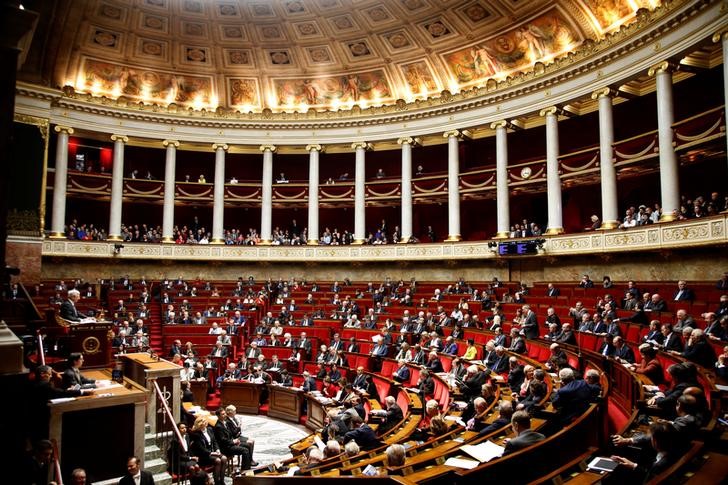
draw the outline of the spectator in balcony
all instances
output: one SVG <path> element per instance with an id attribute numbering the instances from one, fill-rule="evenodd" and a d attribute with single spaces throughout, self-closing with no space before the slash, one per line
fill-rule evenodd
<path id="1" fill-rule="evenodd" d="M 592 280 L 590 280 L 589 275 L 585 274 L 584 274 L 581 279 L 577 286 L 581 288 L 593 288 L 594 284 Z"/>
<path id="2" fill-rule="evenodd" d="M 678 290 L 674 293 L 673 298 L 674 301 L 692 301 L 696 298 L 692 289 L 688 287 L 686 281 L 680 280 L 678 283 Z"/>
<path id="3" fill-rule="evenodd" d="M 289 181 L 286 177 L 284 173 L 285 172 L 281 172 L 276 180 L 276 183 L 288 183 Z"/>
<path id="4" fill-rule="evenodd" d="M 597 230 L 601 227 L 601 223 L 599 217 L 596 215 L 592 215 L 590 218 L 590 225 L 586 227 L 585 226 L 585 231 L 593 231 Z"/>
<path id="5" fill-rule="evenodd" d="M 560 290 L 551 283 L 548 283 L 546 292 L 546 296 L 551 297 L 556 297 L 560 295 Z"/>
<path id="6" fill-rule="evenodd" d="M 622 222 L 619 226 L 620 229 L 625 229 L 629 228 L 636 227 L 637 223 L 637 219 L 634 212 L 633 208 L 628 208 L 625 213 L 625 217 L 624 217 Z"/>
<path id="7" fill-rule="evenodd" d="M 423 176 L 424 174 L 424 170 L 422 165 L 418 165 L 416 169 L 415 176 Z"/>
<path id="8" fill-rule="evenodd" d="M 381 168 L 379 168 L 376 173 L 376 175 L 375 175 L 377 179 L 382 179 L 386 177 L 386 175 L 383 169 Z"/>

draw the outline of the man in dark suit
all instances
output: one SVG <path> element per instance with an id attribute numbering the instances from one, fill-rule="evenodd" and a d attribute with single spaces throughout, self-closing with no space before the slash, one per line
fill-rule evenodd
<path id="1" fill-rule="evenodd" d="M 351 423 L 356 427 L 344 435 L 344 443 L 354 440 L 359 446 L 361 450 L 370 450 L 379 447 L 382 443 L 377 436 L 373 429 L 356 416 L 351 418 Z"/>
<path id="2" fill-rule="evenodd" d="M 659 320 L 652 320 L 649 325 L 649 331 L 642 339 L 644 343 L 649 343 L 659 345 L 663 344 L 665 336 L 662 334 Z"/>
<path id="3" fill-rule="evenodd" d="M 553 285 L 552 283 L 548 283 L 547 292 L 546 291 L 546 296 L 551 297 L 556 297 L 560 295 L 560 290 Z"/>
<path id="4" fill-rule="evenodd" d="M 357 373 L 351 385 L 356 389 L 362 389 L 366 390 L 368 387 L 367 375 L 364 372 L 364 368 L 360 366 L 357 369 Z"/>
<path id="5" fill-rule="evenodd" d="M 673 331 L 672 325 L 670 323 L 666 323 L 661 326 L 661 332 L 664 338 L 660 345 L 663 350 L 668 351 L 681 351 L 683 348 L 683 346 L 680 335 L 678 332 Z"/>
<path id="6" fill-rule="evenodd" d="M 524 316 L 523 322 L 521 328 L 526 339 L 533 339 L 538 338 L 539 332 L 538 328 L 538 324 L 535 312 L 532 311 L 529 305 L 524 305 L 522 309 Z"/>
<path id="7" fill-rule="evenodd" d="M 393 379 L 400 383 L 404 383 L 409 382 L 410 376 L 410 371 L 406 364 L 406 360 L 402 359 L 399 362 L 399 366 L 393 374 Z"/>
<path id="8" fill-rule="evenodd" d="M 480 435 L 485 435 L 501 429 L 505 427 L 511 423 L 511 419 L 514 411 L 513 406 L 513 401 L 503 400 L 498 404 L 499 417 L 492 422 L 487 426 L 483 428 L 479 431 Z"/>
<path id="9" fill-rule="evenodd" d="M 299 348 L 304 355 L 302 356 L 304 360 L 309 360 L 311 357 L 312 347 L 312 343 L 307 337 L 306 333 L 302 332 L 300 335 L 300 338 L 297 343 L 297 348 Z"/>
<path id="10" fill-rule="evenodd" d="M 303 381 L 302 388 L 304 392 L 312 392 L 318 390 L 316 379 L 311 376 L 309 372 L 304 371 L 303 376 L 304 380 Z"/>
<path id="11" fill-rule="evenodd" d="M 511 425 L 516 437 L 507 441 L 503 455 L 505 455 L 517 451 L 530 445 L 545 439 L 545 435 L 530 430 L 531 422 L 529 414 L 525 411 L 516 411 L 511 418 Z"/>
<path id="12" fill-rule="evenodd" d="M 673 301 L 694 301 L 695 297 L 693 290 L 687 286 L 686 281 L 680 280 L 678 283 L 678 287 L 677 291 L 673 294 Z"/>
<path id="13" fill-rule="evenodd" d="M 127 474 L 119 480 L 119 485 L 154 485 L 155 483 L 152 473 L 140 469 L 140 460 L 136 457 L 129 457 L 127 464 Z"/>
<path id="14" fill-rule="evenodd" d="M 360 349 L 359 345 L 356 341 L 355 337 L 350 337 L 349 342 L 346 347 L 346 351 L 352 353 L 358 353 Z"/>
<path id="15" fill-rule="evenodd" d="M 625 344 L 622 337 L 617 336 L 613 338 L 614 348 L 614 358 L 623 363 L 627 363 L 632 364 L 635 362 L 635 356 L 633 350 L 629 346 Z"/>
<path id="16" fill-rule="evenodd" d="M 508 370 L 509 364 L 509 356 L 505 353 L 505 349 L 502 347 L 496 347 L 495 351 L 496 353 L 491 370 L 496 374 L 500 374 L 504 373 Z"/>
<path id="17" fill-rule="evenodd" d="M 242 470 L 250 469 L 251 463 L 251 457 L 249 448 L 241 445 L 241 439 L 236 437 L 232 434 L 231 429 L 227 424 L 228 417 L 224 408 L 219 408 L 215 413 L 218 418 L 213 430 L 215 435 L 215 439 L 219 446 L 221 451 L 224 455 L 229 457 L 234 456 L 239 456 L 239 462 Z"/>
<path id="18" fill-rule="evenodd" d="M 31 423 L 31 427 L 33 431 L 32 437 L 34 441 L 48 438 L 48 425 L 50 417 L 50 409 L 47 402 L 52 399 L 74 397 L 80 396 L 84 394 L 89 394 L 95 392 L 91 389 L 61 389 L 54 387 L 51 381 L 52 373 L 51 367 L 42 364 L 36 370 L 38 376 L 31 392 L 31 399 L 29 403 L 32 410 L 30 415 L 36 418 Z"/>
<path id="19" fill-rule="evenodd" d="M 575 372 L 570 368 L 564 368 L 559 371 L 559 377 L 561 381 L 561 387 L 554 394 L 552 401 L 553 405 L 559 412 L 561 420 L 564 424 L 571 422 L 572 419 L 584 412 L 589 405 L 593 394 L 592 389 L 586 381 L 581 379 L 576 379 Z"/>
<path id="20" fill-rule="evenodd" d="M 395 397 L 389 396 L 385 398 L 386 412 L 386 417 L 384 423 L 381 424 L 378 429 L 379 434 L 381 435 L 392 429 L 396 425 L 403 420 L 403 412 L 401 408 L 397 403 Z"/>
<path id="21" fill-rule="evenodd" d="M 79 389 L 82 387 L 91 388 L 95 387 L 95 380 L 85 378 L 80 372 L 80 368 L 83 364 L 84 359 L 82 353 L 71 353 L 68 360 L 69 368 L 63 373 L 62 380 L 64 389 L 72 388 Z"/>
<path id="22" fill-rule="evenodd" d="M 75 304 L 79 301 L 80 297 L 80 291 L 73 289 L 68 291 L 68 298 L 61 304 L 60 311 L 60 315 L 63 319 L 75 322 L 80 322 L 82 318 L 86 318 L 86 316 L 77 311 Z"/>

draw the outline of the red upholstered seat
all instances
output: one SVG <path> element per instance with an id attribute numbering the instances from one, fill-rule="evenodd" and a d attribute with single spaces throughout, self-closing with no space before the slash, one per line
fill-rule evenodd
<path id="1" fill-rule="evenodd" d="M 420 369 L 417 367 L 409 366 L 410 372 L 410 379 L 408 385 L 408 387 L 415 387 L 420 376 Z"/>
<path id="2" fill-rule="evenodd" d="M 627 342 L 641 342 L 640 332 L 641 332 L 643 326 L 633 324 L 629 325 L 625 334 L 625 338 Z"/>
<path id="3" fill-rule="evenodd" d="M 610 434 L 617 434 L 623 431 L 629 422 L 630 416 L 621 409 L 621 408 L 610 400 L 608 400 L 607 415 Z"/>
<path id="4" fill-rule="evenodd" d="M 391 377 L 395 370 L 398 366 L 396 362 L 392 360 L 384 360 L 379 374 L 385 377 Z"/>

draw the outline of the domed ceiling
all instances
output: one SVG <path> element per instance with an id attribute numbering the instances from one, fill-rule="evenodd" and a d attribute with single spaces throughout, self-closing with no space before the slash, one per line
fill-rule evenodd
<path id="1" fill-rule="evenodd" d="M 574 49 L 588 39 L 598 40 L 633 19 L 638 8 L 655 8 L 660 1 L 656 0 L 197 0 L 77 0 L 57 3 L 55 24 L 51 27 L 56 54 L 47 67 L 52 86 L 73 86 L 76 91 L 165 105 L 172 103 L 197 109 L 224 106 L 242 111 L 332 109 L 372 106 L 435 96 L 445 89 L 454 92 L 530 69 L 537 62 L 545 63 Z"/>

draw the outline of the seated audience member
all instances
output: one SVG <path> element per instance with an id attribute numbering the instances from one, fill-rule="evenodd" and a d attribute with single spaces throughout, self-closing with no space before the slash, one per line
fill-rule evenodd
<path id="1" fill-rule="evenodd" d="M 577 344 L 576 337 L 572 329 L 571 324 L 565 322 L 562 326 L 560 334 L 557 341 L 560 343 L 575 345 Z"/>
<path id="2" fill-rule="evenodd" d="M 186 452 L 177 438 L 171 439 L 167 453 L 168 461 L 168 472 L 180 475 L 192 472 L 198 464 L 196 457 L 190 456 L 189 452 L 191 444 L 190 437 L 187 431 L 187 424 L 181 421 L 178 425 L 178 429 L 187 447 Z"/>
<path id="3" fill-rule="evenodd" d="M 510 337 L 511 335 L 511 342 L 508 350 L 515 353 L 520 354 L 526 354 L 527 350 L 526 344 L 524 339 L 519 333 L 517 329 L 513 328 L 512 327 Z"/>
<path id="4" fill-rule="evenodd" d="M 672 354 L 681 355 L 688 360 L 702 366 L 702 367 L 709 368 L 713 365 L 716 359 L 715 353 L 712 347 L 705 337 L 703 330 L 699 329 L 694 329 L 691 333 L 686 345 L 685 349 L 682 353 L 674 351 L 671 351 Z"/>
<path id="5" fill-rule="evenodd" d="M 524 411 L 516 411 L 511 418 L 511 426 L 516 437 L 508 440 L 505 447 L 504 456 L 508 454 L 529 446 L 545 439 L 544 435 L 531 430 L 531 419 L 528 413 Z"/>
<path id="6" fill-rule="evenodd" d="M 663 312 L 667 311 L 667 305 L 665 301 L 661 297 L 659 294 L 655 293 L 646 301 L 644 307 L 644 311 Z"/>
<path id="7" fill-rule="evenodd" d="M 512 401 L 504 400 L 499 403 L 498 407 L 499 417 L 479 431 L 479 435 L 486 435 L 502 429 L 509 425 L 510 425 L 512 416 L 514 412 Z"/>
<path id="8" fill-rule="evenodd" d="M 677 432 L 672 424 L 665 422 L 653 422 L 650 426 L 650 439 L 653 450 L 656 454 L 653 460 L 641 465 L 626 458 L 619 456 L 612 456 L 611 458 L 630 471 L 631 481 L 638 483 L 646 483 L 667 469 L 677 461 L 678 461 L 684 448 L 677 437 Z"/>
<path id="9" fill-rule="evenodd" d="M 400 467 L 405 465 L 406 459 L 405 448 L 403 445 L 395 443 L 389 446 L 385 451 L 386 458 L 388 467 Z"/>
<path id="10" fill-rule="evenodd" d="M 565 352 L 558 343 L 554 343 L 550 345 L 550 355 L 546 363 L 545 362 L 545 367 L 552 372 L 556 372 L 560 369 L 568 366 L 568 358 Z"/>
<path id="11" fill-rule="evenodd" d="M 673 296 L 673 301 L 691 301 L 691 302 L 695 299 L 695 295 L 692 289 L 688 287 L 686 281 L 680 280 L 678 283 L 678 287 Z"/>
<path id="12" fill-rule="evenodd" d="M 689 363 L 685 362 L 671 365 L 668 369 L 668 373 L 672 382 L 672 387 L 663 392 L 658 392 L 651 398 L 646 401 L 647 406 L 653 409 L 658 410 L 666 417 L 670 419 L 674 417 L 676 401 L 688 387 L 700 387 L 697 383 L 696 367 Z"/>
<path id="13" fill-rule="evenodd" d="M 624 341 L 622 337 L 618 336 L 613 338 L 614 350 L 613 356 L 618 362 L 626 364 L 633 364 L 635 361 L 635 356 L 633 351 Z"/>
<path id="14" fill-rule="evenodd" d="M 628 367 L 636 373 L 644 375 L 650 379 L 655 386 L 663 383 L 664 377 L 663 368 L 658 358 L 657 360 L 657 350 L 648 344 L 643 344 L 639 346 L 639 352 L 641 356 L 641 360 L 639 365 L 632 364 Z"/>
<path id="15" fill-rule="evenodd" d="M 724 346 L 723 353 L 719 355 L 717 360 L 715 363 L 716 374 L 723 380 L 728 380 L 728 346 Z"/>
<path id="16" fill-rule="evenodd" d="M 353 457 L 359 454 L 360 453 L 360 449 L 356 442 L 354 441 L 349 441 L 344 447 L 345 452 L 348 458 L 349 457 Z"/>
<path id="17" fill-rule="evenodd" d="M 396 399 L 392 396 L 385 397 L 386 414 L 384 422 L 379 427 L 377 431 L 381 436 L 392 429 L 401 422 L 404 417 L 402 408 L 397 404 Z"/>
<path id="18" fill-rule="evenodd" d="M 552 395 L 552 405 L 558 410 L 562 423 L 569 423 L 576 417 L 583 413 L 594 399 L 594 390 L 585 380 L 577 379 L 574 370 L 570 368 L 564 368 L 559 371 L 559 377 L 561 381 L 561 387 Z"/>
<path id="19" fill-rule="evenodd" d="M 339 442 L 334 439 L 326 441 L 326 445 L 323 451 L 324 459 L 327 459 L 335 457 L 341 454 L 341 446 Z"/>
<path id="20" fill-rule="evenodd" d="M 69 368 L 65 370 L 62 376 L 62 388 L 67 389 L 96 388 L 96 381 L 85 377 L 81 374 L 80 369 L 83 364 L 84 360 L 83 354 L 79 353 L 71 353 L 68 359 Z"/>
<path id="21" fill-rule="evenodd" d="M 212 430 L 209 429 L 207 417 L 200 416 L 195 419 L 190 435 L 191 444 L 189 452 L 192 456 L 197 456 L 199 465 L 204 467 L 209 466 L 213 467 L 213 474 L 216 485 L 222 485 L 224 482 L 224 473 L 227 463 L 227 457 L 221 453 Z"/>
<path id="22" fill-rule="evenodd" d="M 343 438 L 344 443 L 354 440 L 362 450 L 370 450 L 379 447 L 382 443 L 372 428 L 359 417 L 356 416 L 351 418 L 353 429 L 345 434 Z"/>
<path id="23" fill-rule="evenodd" d="M 525 411 L 531 416 L 538 414 L 543 408 L 543 401 L 548 392 L 548 387 L 543 381 L 534 378 L 530 381 L 528 393 L 523 398 L 519 400 L 516 409 Z"/>
<path id="24" fill-rule="evenodd" d="M 647 334 L 642 338 L 642 341 L 649 344 L 657 346 L 661 345 L 664 341 L 664 336 L 661 331 L 660 324 L 660 320 L 651 320 L 649 326 L 649 330 Z"/>

